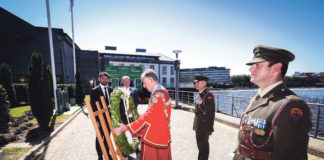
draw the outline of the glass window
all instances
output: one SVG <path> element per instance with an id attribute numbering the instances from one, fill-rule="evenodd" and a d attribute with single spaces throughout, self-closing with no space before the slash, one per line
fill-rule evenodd
<path id="1" fill-rule="evenodd" d="M 165 85 L 167 84 L 167 78 L 165 77 L 163 78 L 162 79 L 162 84 Z"/>
<path id="2" fill-rule="evenodd" d="M 173 87 L 174 87 L 174 83 L 175 85 L 174 81 L 174 77 L 171 77 L 170 80 L 170 86 Z"/>
<path id="3" fill-rule="evenodd" d="M 174 75 L 174 66 L 171 66 L 170 69 L 170 74 L 173 75 Z"/>
<path id="4" fill-rule="evenodd" d="M 167 66 L 162 66 L 162 74 L 165 75 L 167 74 Z"/>

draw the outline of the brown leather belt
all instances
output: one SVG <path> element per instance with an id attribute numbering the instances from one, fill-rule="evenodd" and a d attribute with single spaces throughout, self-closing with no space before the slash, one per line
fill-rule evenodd
<path id="1" fill-rule="evenodd" d="M 252 159 L 258 159 L 267 160 L 271 160 L 271 156 L 272 152 L 269 152 L 257 150 L 243 146 L 244 145 L 239 145 L 238 147 L 239 151 L 241 154 L 246 156 Z"/>

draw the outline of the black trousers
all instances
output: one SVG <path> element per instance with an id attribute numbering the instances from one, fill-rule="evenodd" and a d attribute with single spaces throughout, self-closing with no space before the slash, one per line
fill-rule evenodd
<path id="1" fill-rule="evenodd" d="M 197 145 L 199 152 L 198 156 L 198 160 L 208 160 L 209 154 L 209 144 L 208 139 L 209 141 L 209 136 L 204 132 L 196 132 L 196 139 Z"/>
<path id="2" fill-rule="evenodd" d="M 109 146 L 108 145 L 107 140 L 104 136 L 104 133 L 102 127 L 99 127 L 100 132 L 102 136 L 105 147 L 107 150 L 109 160 L 113 160 L 113 159 L 110 154 L 109 150 Z M 99 140 L 96 138 L 96 143 L 95 141 L 96 145 L 96 149 L 98 157 L 98 160 L 103 160 L 103 153 L 100 146 Z M 110 130 L 108 126 L 108 130 L 110 134 Z"/>

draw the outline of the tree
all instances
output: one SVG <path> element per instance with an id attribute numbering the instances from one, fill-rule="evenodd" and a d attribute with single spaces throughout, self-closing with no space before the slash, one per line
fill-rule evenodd
<path id="1" fill-rule="evenodd" d="M 13 87 L 12 82 L 12 73 L 10 68 L 6 63 L 2 63 L 0 67 L 0 84 L 2 84 L 5 89 L 6 89 L 8 97 L 10 104 L 11 107 L 17 106 L 16 93 Z"/>
<path id="2" fill-rule="evenodd" d="M 8 132 L 9 125 L 8 124 L 10 120 L 9 109 L 9 102 L 7 98 L 7 94 L 5 89 L 4 89 L 1 84 L 0 87 L 0 133 L 3 133 Z"/>
<path id="3" fill-rule="evenodd" d="M 249 75 L 245 75 L 241 74 L 243 75 L 234 75 L 230 77 L 230 80 L 233 86 L 238 87 L 250 87 L 253 85 L 250 82 L 250 77 Z"/>
<path id="4" fill-rule="evenodd" d="M 78 69 L 75 76 L 76 82 L 76 102 L 81 108 L 83 105 L 85 96 L 84 89 L 83 85 L 82 85 L 80 73 L 79 69 Z"/>
<path id="5" fill-rule="evenodd" d="M 30 99 L 31 109 L 33 114 L 37 120 L 40 128 L 44 129 L 45 130 L 49 129 L 49 124 L 53 111 L 54 106 L 53 103 L 53 97 L 51 91 L 52 90 L 50 84 L 52 83 L 51 80 L 51 71 L 48 65 L 45 65 L 43 62 L 42 56 L 40 53 L 34 52 L 32 56 L 32 59 L 31 64 L 29 67 L 29 76 L 28 78 Z"/>

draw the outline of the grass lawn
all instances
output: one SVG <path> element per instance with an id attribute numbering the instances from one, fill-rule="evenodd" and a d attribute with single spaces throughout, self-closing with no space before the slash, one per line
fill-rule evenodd
<path id="1" fill-rule="evenodd" d="M 11 109 L 10 108 L 10 113 L 9 113 L 11 117 L 19 117 L 23 116 L 25 111 L 27 111 L 31 110 L 31 109 L 29 105 L 27 106 L 16 107 Z"/>
<path id="2" fill-rule="evenodd" d="M 1 158 L 1 160 L 16 160 L 20 158 L 22 156 L 30 150 L 28 149 L 32 149 L 30 148 L 23 148 L 19 147 L 16 147 L 12 148 L 7 148 L 3 150 L 4 152 L 4 157 Z"/>
<path id="3" fill-rule="evenodd" d="M 55 121 L 55 123 L 61 123 L 65 122 L 68 118 L 72 116 L 73 115 L 66 115 L 63 114 L 56 116 Z M 28 123 L 37 123 L 37 122 L 36 118 L 31 119 L 33 120 L 28 121 Z M 51 122 L 52 120 L 54 116 L 52 116 L 51 118 Z"/>

